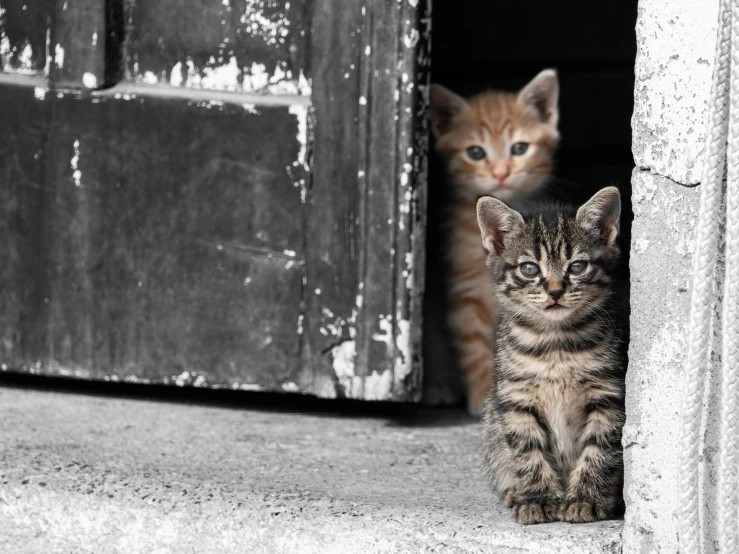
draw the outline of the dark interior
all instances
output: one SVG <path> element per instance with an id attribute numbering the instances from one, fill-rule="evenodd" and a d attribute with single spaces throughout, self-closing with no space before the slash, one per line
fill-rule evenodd
<path id="1" fill-rule="evenodd" d="M 635 27 L 637 12 L 637 0 L 590 2 L 586 0 L 530 0 L 526 2 L 493 2 L 481 0 L 457 0 L 453 2 L 434 2 L 432 18 L 432 59 L 431 80 L 465 96 L 485 90 L 518 90 L 544 68 L 557 68 L 560 84 L 560 125 L 561 141 L 556 159 L 555 180 L 545 193 L 553 199 L 576 204 L 582 203 L 603 186 L 617 185 L 622 195 L 621 245 L 624 253 L 616 299 L 622 309 L 617 317 L 625 335 L 624 350 L 628 344 L 628 305 L 629 293 L 628 252 L 632 216 L 630 178 L 634 166 L 631 150 L 631 118 L 633 107 L 634 66 L 636 51 Z M 433 150 L 430 155 L 426 289 L 424 311 L 424 399 L 431 403 L 456 403 L 461 401 L 462 393 L 451 336 L 446 321 L 445 211 L 451 198 L 444 167 Z"/>

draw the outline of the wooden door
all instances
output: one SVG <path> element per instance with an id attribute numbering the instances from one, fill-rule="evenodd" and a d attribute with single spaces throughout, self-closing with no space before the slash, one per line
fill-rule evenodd
<path id="1" fill-rule="evenodd" d="M 260 390 L 298 391 L 326 397 L 415 400 L 420 392 L 420 296 L 422 291 L 426 153 L 425 90 L 428 63 L 427 6 L 422 1 L 236 0 L 0 0 L 0 321 L 0 361 L 4 370 L 100 379 Z"/>

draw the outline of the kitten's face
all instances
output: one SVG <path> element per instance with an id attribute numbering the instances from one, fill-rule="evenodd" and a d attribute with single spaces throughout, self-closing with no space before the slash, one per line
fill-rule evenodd
<path id="1" fill-rule="evenodd" d="M 612 273 L 620 251 L 615 243 L 618 231 L 618 217 L 620 213 L 620 198 L 616 189 L 611 186 L 598 193 L 575 214 L 550 211 L 525 220 L 515 211 L 492 199 L 481 199 L 478 205 L 478 216 L 483 234 L 483 242 L 490 253 L 488 264 L 496 284 L 501 302 L 511 311 L 534 321 L 564 322 L 598 310 L 610 293 Z"/>
<path id="2" fill-rule="evenodd" d="M 507 201 L 530 194 L 542 185 L 552 170 L 553 156 L 558 138 L 556 126 L 558 117 L 557 106 L 558 86 L 555 72 L 549 70 L 543 72 L 518 94 L 486 92 L 466 101 L 439 86 L 432 87 L 431 112 L 433 128 L 437 138 L 437 148 L 447 159 L 448 167 L 461 194 L 471 199 L 487 194 Z"/>

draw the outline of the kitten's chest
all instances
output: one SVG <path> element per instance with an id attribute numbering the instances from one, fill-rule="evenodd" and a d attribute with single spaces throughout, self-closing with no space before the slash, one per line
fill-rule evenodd
<path id="1" fill-rule="evenodd" d="M 584 393 L 572 377 L 538 383 L 536 392 L 537 402 L 548 424 L 552 443 L 552 451 L 567 471 L 575 464 L 579 449 L 576 447 L 584 425 Z"/>

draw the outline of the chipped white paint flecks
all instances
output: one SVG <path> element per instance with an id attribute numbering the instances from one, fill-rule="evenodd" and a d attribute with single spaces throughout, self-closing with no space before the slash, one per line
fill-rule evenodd
<path id="1" fill-rule="evenodd" d="M 379 373 L 373 369 L 372 373 L 364 378 L 363 387 L 363 394 L 362 398 L 366 400 L 385 400 L 390 398 L 393 385 L 393 372 L 389 369 Z"/>
<path id="2" fill-rule="evenodd" d="M 92 37 L 92 46 L 95 47 L 97 46 L 97 42 L 98 38 L 97 30 L 96 28 L 93 32 Z"/>
<path id="3" fill-rule="evenodd" d="M 6 71 L 10 69 L 9 64 L 9 60 L 11 49 L 9 39 L 6 34 L 2 28 L 0 28 L 0 63 L 3 63 L 0 67 L 1 70 Z M 0 7 L 0 18 L 2 15 L 2 10 Z M 6 70 L 6 64 L 8 65 Z"/>
<path id="4" fill-rule="evenodd" d="M 393 316 L 389 315 L 379 314 L 379 321 L 378 325 L 380 329 L 380 333 L 376 333 L 372 335 L 372 339 L 376 341 L 385 343 L 389 354 L 392 354 L 394 349 L 393 342 Z"/>
<path id="5" fill-rule="evenodd" d="M 297 384 L 293 382 L 284 382 L 286 383 L 282 383 L 281 387 L 283 391 L 288 392 L 299 392 L 299 388 Z"/>
<path id="6" fill-rule="evenodd" d="M 404 46 L 408 49 L 414 48 L 420 39 L 420 35 L 417 29 L 412 29 L 409 35 L 404 36 L 403 39 Z"/>
<path id="7" fill-rule="evenodd" d="M 158 79 L 156 75 L 152 72 L 148 71 L 143 75 L 142 80 L 145 84 L 152 85 L 156 85 L 158 81 Z"/>
<path id="8" fill-rule="evenodd" d="M 346 340 L 335 346 L 331 349 L 332 361 L 332 367 L 339 383 L 343 388 L 347 397 L 354 397 L 352 393 L 354 389 L 353 383 L 355 377 L 354 373 L 355 367 L 356 345 L 354 339 Z"/>
<path id="9" fill-rule="evenodd" d="M 396 344 L 398 355 L 395 360 L 394 367 L 394 383 L 397 390 L 402 390 L 404 380 L 412 372 L 412 366 L 410 353 L 412 345 L 410 331 L 410 321 L 403 319 L 397 319 L 397 329 Z"/>
<path id="10" fill-rule="evenodd" d="M 34 87 L 34 97 L 38 100 L 44 100 L 46 96 L 46 89 L 42 87 Z"/>
<path id="11" fill-rule="evenodd" d="M 74 154 L 70 162 L 71 169 L 74 171 L 72 177 L 76 187 L 81 187 L 81 172 L 78 167 L 79 162 L 80 158 L 80 145 L 79 140 L 75 140 L 73 146 Z"/>
<path id="12" fill-rule="evenodd" d="M 169 80 L 171 86 L 178 87 L 182 85 L 183 79 L 182 72 L 183 68 L 181 62 L 177 62 L 172 68 L 170 75 L 170 82 Z"/>
<path id="13" fill-rule="evenodd" d="M 56 44 L 55 48 L 54 61 L 55 66 L 59 69 L 63 69 L 64 65 L 64 58 L 65 54 L 64 49 L 60 44 Z"/>
<path id="14" fill-rule="evenodd" d="M 93 73 L 85 72 L 82 78 L 83 84 L 86 88 L 91 89 L 97 89 L 97 78 Z"/>
<path id="15" fill-rule="evenodd" d="M 261 391 L 265 388 L 257 384 L 249 384 L 244 383 L 240 384 L 234 384 L 233 388 L 244 391 Z"/>
<path id="16" fill-rule="evenodd" d="M 360 96 L 359 100 L 359 104 L 363 106 L 367 104 L 367 100 L 365 96 Z"/>
<path id="17" fill-rule="evenodd" d="M 270 46 L 278 46 L 284 44 L 286 38 L 289 34 L 290 23 L 285 12 L 289 9 L 289 4 L 285 6 L 285 11 L 266 13 L 263 8 L 270 3 L 259 0 L 246 0 L 245 10 L 240 19 L 243 26 L 242 29 L 248 33 L 253 37 L 261 39 L 264 43 Z"/>
<path id="18" fill-rule="evenodd" d="M 26 41 L 20 49 L 18 47 L 12 48 L 7 34 L 0 28 L 0 71 L 19 74 L 30 74 L 37 73 L 32 64 L 33 54 L 33 50 L 29 42 Z M 13 54 L 16 54 L 15 58 L 15 62 L 11 67 L 10 59 Z"/>
<path id="19" fill-rule="evenodd" d="M 220 66 L 202 68 L 200 74 L 200 87 L 213 90 L 237 91 L 240 89 L 239 84 L 239 78 L 241 71 L 239 67 L 235 56 L 230 56 L 228 64 Z M 188 67 L 195 67 L 190 60 Z M 188 82 L 190 73 L 188 70 Z M 214 62 L 213 57 L 210 62 Z"/>
<path id="20" fill-rule="evenodd" d="M 183 386 L 189 382 L 190 378 L 190 373 L 187 371 L 183 371 L 182 373 L 174 377 L 174 383 L 178 386 Z"/>
<path id="21" fill-rule="evenodd" d="M 413 282 L 414 268 L 414 252 L 406 252 L 405 257 L 405 261 L 406 267 L 404 271 L 403 270 L 403 275 L 406 280 L 405 284 L 406 286 L 406 291 L 409 295 L 413 293 L 414 280 Z"/>
<path id="22" fill-rule="evenodd" d="M 310 96 L 312 92 L 312 83 L 304 74 L 302 70 L 294 78 L 291 71 L 287 70 L 284 62 L 276 66 L 271 74 L 263 63 L 252 62 L 251 66 L 240 66 L 236 56 L 231 55 L 225 64 L 220 63 L 212 56 L 205 67 L 196 67 L 194 61 L 188 57 L 184 63 L 178 61 L 169 72 L 169 78 L 165 74 L 160 77 L 150 71 L 146 71 L 142 76 L 134 66 L 134 81 L 152 85 L 167 83 L 175 87 L 183 87 L 218 91 L 278 95 Z"/>
<path id="23" fill-rule="evenodd" d="M 291 105 L 289 108 L 289 113 L 296 116 L 298 126 L 296 138 L 300 146 L 296 163 L 303 167 L 306 171 L 309 170 L 307 159 L 308 135 L 308 106 L 298 105 Z"/>

